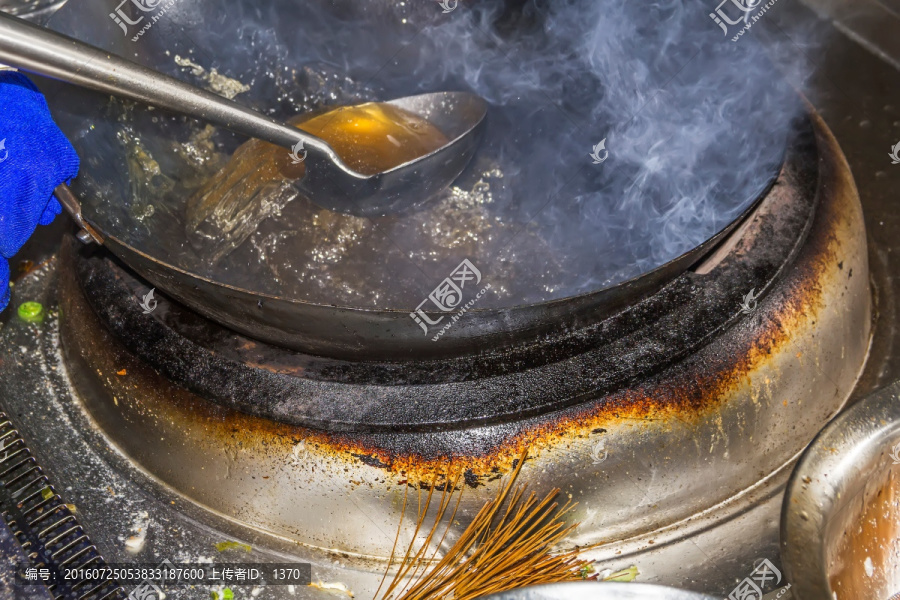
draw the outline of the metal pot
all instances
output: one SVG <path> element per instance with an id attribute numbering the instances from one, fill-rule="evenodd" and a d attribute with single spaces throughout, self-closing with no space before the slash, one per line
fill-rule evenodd
<path id="1" fill-rule="evenodd" d="M 355 360 L 383 359 L 413 361 L 428 357 L 439 359 L 469 355 L 484 348 L 517 347 L 566 328 L 574 329 L 593 324 L 654 293 L 696 264 L 750 213 L 778 173 L 784 134 L 767 143 L 755 140 L 761 148 L 774 148 L 755 166 L 752 186 L 733 188 L 731 171 L 719 181 L 709 203 L 710 223 L 719 223 L 695 243 L 658 259 L 638 261 L 644 266 L 622 280 L 598 272 L 594 288 L 538 302 L 504 301 L 504 305 L 487 306 L 494 293 L 474 304 L 478 291 L 503 287 L 496 274 L 513 267 L 480 263 L 480 257 L 439 253 L 448 263 L 424 278 L 414 291 L 389 306 L 353 303 L 337 298 L 308 301 L 269 287 L 271 276 L 251 281 L 231 277 L 242 269 L 207 266 L 185 246 L 181 206 L 188 188 L 174 192 L 147 191 L 143 175 L 132 178 L 119 140 L 121 114 L 106 98 L 78 90 L 48 91 L 55 117 L 86 159 L 80 176 L 73 184 L 85 220 L 104 234 L 104 244 L 156 287 L 197 312 L 253 339 L 319 356 Z M 288 58 L 269 48 L 264 55 L 244 37 L 221 39 L 225 32 L 258 29 L 292 39 L 281 29 L 298 7 L 274 2 L 259 12 L 255 2 L 232 0 L 228 4 L 176 3 L 165 12 L 165 35 L 148 28 L 148 35 L 132 44 L 138 25 L 124 32 L 109 16 L 109 6 L 89 3 L 60 11 L 53 19 L 52 28 L 172 75 L 182 76 L 172 57 L 191 56 L 223 74 L 265 70 L 261 65 L 304 64 L 303 48 L 341 46 L 337 41 L 296 40 Z M 312 11 L 322 19 L 322 29 L 379 31 L 378 41 L 404 35 L 408 18 L 420 29 L 442 14 L 428 3 L 407 10 L 402 2 L 337 3 L 310 2 L 299 9 L 308 20 Z M 134 132 L 142 140 L 139 155 L 148 152 L 172 180 L 184 179 L 172 170 L 184 162 L 173 149 L 171 140 L 185 138 L 191 130 L 181 121 L 146 112 L 135 115 Z M 486 273 L 484 283 L 478 270 L 477 288 L 459 289 L 452 304 L 428 300 L 432 287 L 451 275 L 464 257 Z M 485 140 L 519 139 L 522 119 L 514 109 L 492 102 Z M 406 276 L 387 267 L 394 264 L 381 257 L 368 268 L 391 290 Z M 523 173 L 517 173 L 514 206 L 525 206 L 546 192 L 526 186 Z M 735 156 L 747 145 L 726 135 L 708 152 L 717 157 Z M 272 97 L 252 90 L 238 99 L 259 109 L 271 110 Z M 658 195 L 662 213 L 677 197 L 666 185 L 646 196 Z M 476 157 L 506 168 L 493 157 L 501 152 L 485 142 Z M 607 189 L 600 178 L 585 189 L 604 190 L 604 203 L 620 195 L 616 188 Z M 210 31 L 205 22 L 209 10 L 228 20 Z M 528 138 L 535 151 L 555 143 L 542 135 Z M 565 201 L 579 197 L 582 183 L 565 185 Z M 383 77 L 396 87 L 405 73 L 392 73 Z M 128 19 L 145 19 L 132 2 L 121 9 L 135 11 Z M 541 126 L 551 131 L 567 131 L 562 121 Z M 573 223 L 561 223 L 558 227 L 574 238 Z M 155 207 L 152 216 L 144 216 L 144 201 Z M 620 250 L 643 245 L 623 240 Z M 400 51 L 392 47 L 381 50 L 390 58 Z M 628 226 L 616 230 L 638 232 L 642 228 Z M 437 87 L 454 86 L 450 81 L 439 81 Z M 585 155 L 577 145 L 571 155 Z M 456 319 L 465 306 L 465 319 Z M 647 248 L 663 246 L 656 240 Z M 474 166 L 468 173 L 477 180 Z M 754 106 L 753 114 L 766 112 Z"/>
<path id="2" fill-rule="evenodd" d="M 861 401 L 824 429 L 807 450 L 793 474 L 783 505 L 782 532 L 783 561 L 796 598 L 800 600 L 834 599 L 839 600 L 897 598 L 900 591 L 900 381 Z"/>

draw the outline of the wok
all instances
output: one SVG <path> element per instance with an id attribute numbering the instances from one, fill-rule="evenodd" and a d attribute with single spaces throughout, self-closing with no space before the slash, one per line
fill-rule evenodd
<path id="1" fill-rule="evenodd" d="M 170 248 L 163 245 L 158 231 L 148 234 L 143 219 L 123 209 L 111 215 L 107 206 L 128 203 L 143 183 L 130 179 L 114 140 L 123 119 L 111 115 L 96 94 L 55 83 L 46 91 L 54 114 L 83 157 L 82 173 L 72 186 L 75 195 L 62 194 L 62 203 L 87 233 L 80 237 L 100 243 L 160 291 L 205 316 L 256 340 L 316 355 L 356 360 L 402 360 L 447 357 L 517 344 L 551 332 L 575 329 L 597 321 L 657 291 L 697 263 L 722 241 L 754 208 L 777 177 L 783 148 L 776 151 L 779 160 L 762 162 L 752 192 L 745 197 L 731 197 L 723 225 L 703 241 L 660 265 L 645 266 L 637 276 L 581 294 L 543 302 L 484 308 L 473 306 L 434 342 L 435 328 L 424 333 L 411 308 L 375 309 L 305 301 L 211 277 L 191 263 L 174 259 Z M 270 40 L 291 3 L 274 3 L 264 12 L 248 0 L 233 0 L 220 9 L 220 2 L 168 3 L 164 17 L 153 22 L 146 41 L 121 36 L 135 33 L 137 26 L 128 29 L 111 19 L 104 3 L 72 0 L 52 18 L 48 27 L 177 76 L 185 76 L 173 68 L 170 57 L 177 54 L 207 59 L 226 69 L 232 56 L 248 51 L 258 63 L 266 58 L 261 39 Z M 235 49 L 223 45 L 229 31 L 239 32 L 250 21 L 270 24 L 247 38 L 252 42 Z M 396 15 L 387 2 L 377 11 L 353 13 L 353 19 L 370 19 L 373 27 L 389 27 Z M 355 10 L 352 3 L 321 9 L 335 18 L 335 27 L 347 26 L 347 15 Z M 454 313 L 431 308 L 421 310 L 430 320 L 448 324 Z M 210 29 L 204 22 L 209 14 L 220 14 L 214 35 L 206 41 L 197 36 Z M 498 109 L 492 106 L 486 120 L 496 119 Z M 421 300 L 433 290 L 423 286 Z M 133 22 L 142 14 L 137 11 L 130 16 Z M 265 102 L 256 96 L 245 102 Z M 320 8 L 328 3 L 309 2 Z M 150 136 L 146 128 L 137 133 Z"/>

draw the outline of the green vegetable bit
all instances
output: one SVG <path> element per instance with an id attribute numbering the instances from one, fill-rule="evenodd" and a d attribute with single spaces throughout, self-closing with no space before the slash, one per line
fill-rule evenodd
<path id="1" fill-rule="evenodd" d="M 37 302 L 29 301 L 21 304 L 18 308 L 18 317 L 25 321 L 32 323 L 38 323 L 43 321 L 44 315 L 44 308 L 42 304 Z"/>
<path id="2" fill-rule="evenodd" d="M 632 566 L 627 569 L 615 572 L 605 577 L 602 581 L 629 582 L 634 581 L 639 574 L 639 572 L 636 566 Z"/>
<path id="3" fill-rule="evenodd" d="M 225 541 L 214 544 L 217 551 L 222 552 L 232 549 L 241 549 L 248 553 L 252 552 L 252 547 L 246 544 L 234 541 Z"/>
<path id="4" fill-rule="evenodd" d="M 592 564 L 584 564 L 579 570 L 579 575 L 581 579 L 586 579 L 590 577 L 595 571 L 595 570 Z"/>
<path id="5" fill-rule="evenodd" d="M 229 588 L 225 588 L 220 592 L 212 591 L 210 595 L 212 600 L 233 600 L 234 596 L 233 591 Z"/>
<path id="6" fill-rule="evenodd" d="M 49 486 L 45 486 L 41 491 L 42 498 L 46 500 L 54 496 L 54 492 Z"/>

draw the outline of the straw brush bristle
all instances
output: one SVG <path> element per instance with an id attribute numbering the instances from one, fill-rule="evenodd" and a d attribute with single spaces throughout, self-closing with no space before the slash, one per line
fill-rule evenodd
<path id="1" fill-rule="evenodd" d="M 499 592 L 536 584 L 583 580 L 590 564 L 579 559 L 576 549 L 555 554 L 552 549 L 577 526 L 564 524 L 564 516 L 574 508 L 574 504 L 568 503 L 561 507 L 554 501 L 560 490 L 554 489 L 539 501 L 534 493 L 526 494 L 525 486 L 513 487 L 525 459 L 524 454 L 494 499 L 487 501 L 459 538 L 439 560 L 435 558 L 447 535 L 460 503 L 461 491 L 452 503 L 452 497 L 462 477 L 458 474 L 448 476 L 442 490 L 434 521 L 423 542 L 417 545 L 415 541 L 423 527 L 426 514 L 437 486 L 429 486 L 424 506 L 420 500 L 413 540 L 407 549 L 396 573 L 387 587 L 381 600 L 435 600 L 439 599 L 468 600 Z M 395 562 L 397 539 L 388 568 Z M 443 524 L 443 532 L 436 542 L 437 533 Z M 454 508 L 447 518 L 451 503 Z"/>

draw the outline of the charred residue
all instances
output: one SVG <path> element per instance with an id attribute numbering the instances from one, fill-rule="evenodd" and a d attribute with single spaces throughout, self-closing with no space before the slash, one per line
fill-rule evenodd
<path id="1" fill-rule="evenodd" d="M 526 447 L 536 454 L 546 447 L 571 443 L 573 439 L 595 435 L 624 420 L 650 424 L 676 419 L 690 424 L 709 411 L 790 339 L 793 331 L 816 320 L 821 301 L 820 279 L 829 275 L 839 261 L 840 235 L 847 217 L 840 174 L 817 172 L 815 156 L 806 151 L 795 163 L 789 163 L 771 194 L 783 196 L 784 206 L 756 223 L 757 233 L 740 246 L 709 275 L 687 274 L 674 285 L 674 295 L 683 301 L 665 308 L 657 298 L 616 320 L 606 320 L 576 332 L 565 332 L 535 351 L 558 352 L 561 360 L 550 365 L 564 370 L 582 389 L 573 396 L 564 384 L 540 389 L 552 402 L 529 404 L 524 393 L 538 382 L 526 359 L 519 370 L 514 356 L 503 364 L 487 362 L 452 385 L 474 384 L 452 402 L 421 392 L 423 385 L 394 385 L 408 404 L 380 407 L 379 402 L 398 399 L 359 392 L 340 398 L 316 398 L 314 392 L 322 389 L 325 359 L 305 357 L 294 368 L 262 369 L 264 376 L 292 377 L 307 382 L 306 394 L 274 389 L 271 381 L 261 389 L 278 402 L 289 396 L 287 404 L 241 404 L 248 400 L 246 384 L 229 369 L 244 350 L 258 351 L 258 345 L 241 341 L 204 323 L 187 323 L 202 331 L 190 337 L 164 320 L 182 310 L 173 305 L 159 315 L 142 316 L 130 290 L 136 280 L 128 272 L 104 262 L 87 262 L 68 248 L 63 264 L 64 314 L 86 336 L 94 311 L 110 337 L 87 344 L 110 372 L 127 367 L 129 386 L 169 386 L 168 379 L 206 398 L 211 385 L 222 386 L 223 396 L 206 400 L 173 386 L 170 418 L 228 423 L 211 431 L 229 445 L 241 445 L 286 455 L 299 439 L 316 452 L 339 462 L 359 462 L 396 474 L 406 482 L 430 481 L 459 467 L 466 485 L 475 486 L 508 470 Z M 338 420 L 339 427 L 330 430 L 301 423 L 304 408 L 312 410 L 337 401 L 339 409 L 356 411 L 354 420 Z M 767 309 L 746 316 L 738 313 L 741 296 L 752 287 L 766 291 L 759 300 Z M 604 348 L 591 348 L 605 335 L 607 340 L 630 336 L 630 349 L 604 361 Z M 431 416 L 427 421 L 387 421 L 416 403 Z M 571 355 L 566 349 L 568 343 L 590 347 L 587 353 Z M 836 152 L 821 135 L 817 143 L 820 154 Z M 506 411 L 482 412 L 486 402 L 512 408 Z M 695 331 L 686 337 L 674 325 L 683 320 Z M 112 393 L 124 382 L 102 375 Z M 74 261 L 78 276 L 66 276 L 66 261 Z M 370 427 L 369 417 L 380 418 L 391 427 Z M 509 377 L 502 387 L 483 380 Z M 80 287 L 86 288 L 87 303 L 77 297 Z M 225 349 L 220 355 L 209 349 L 217 343 Z M 259 362 L 247 361 L 248 369 L 258 368 Z"/>

